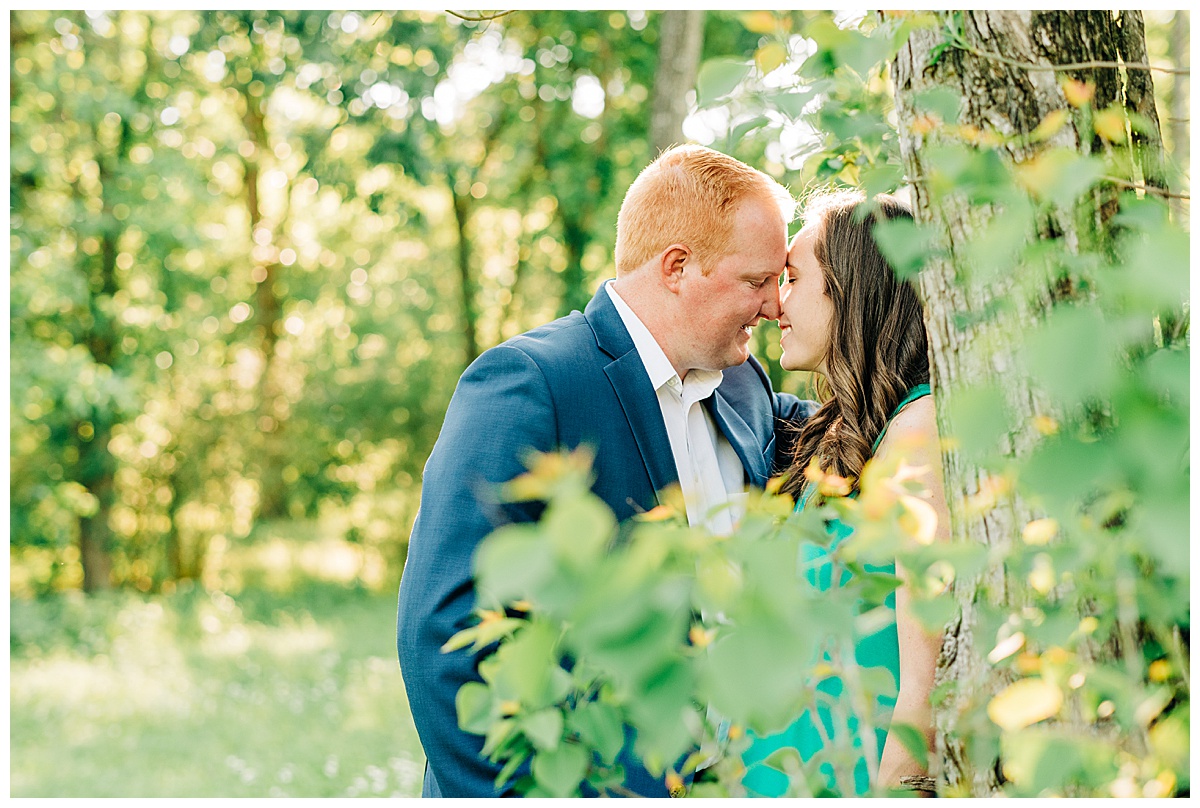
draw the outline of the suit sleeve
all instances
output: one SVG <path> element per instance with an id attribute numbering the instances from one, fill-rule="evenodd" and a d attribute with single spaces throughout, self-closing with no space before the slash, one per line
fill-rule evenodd
<path id="1" fill-rule="evenodd" d="M 788 393 L 772 393 L 772 401 L 775 420 L 775 456 L 771 474 L 777 474 L 787 469 L 790 464 L 798 437 L 804 422 L 821 406 L 816 401 L 800 399 Z"/>
<path id="2" fill-rule="evenodd" d="M 459 730 L 454 699 L 462 684 L 477 679 L 478 657 L 465 649 L 443 654 L 439 648 L 456 632 L 470 625 L 475 601 L 471 561 L 479 541 L 503 521 L 527 521 L 537 515 L 529 506 L 489 506 L 479 495 L 527 470 L 521 461 L 529 450 L 549 451 L 556 446 L 556 421 L 546 379 L 527 353 L 509 344 L 486 351 L 463 373 L 449 406 L 441 432 L 424 470 L 420 508 L 413 529 L 399 593 L 397 636 L 398 655 L 413 718 L 432 772 L 443 796 L 489 797 L 502 795 L 492 784 L 500 769 L 480 756 L 484 738 Z"/>

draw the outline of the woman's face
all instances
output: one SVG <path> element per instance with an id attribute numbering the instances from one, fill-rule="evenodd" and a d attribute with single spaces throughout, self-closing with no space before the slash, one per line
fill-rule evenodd
<path id="1" fill-rule="evenodd" d="M 832 336 L 833 304 L 825 289 L 824 277 L 813 250 L 816 233 L 816 225 L 808 225 L 796 235 L 789 250 L 785 277 L 781 291 L 781 314 L 780 318 L 782 355 L 779 363 L 784 369 L 827 372 L 825 361 Z"/>

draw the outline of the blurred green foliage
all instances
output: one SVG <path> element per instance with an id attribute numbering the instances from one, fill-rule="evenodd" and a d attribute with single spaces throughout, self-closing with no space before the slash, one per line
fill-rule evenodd
<path id="1" fill-rule="evenodd" d="M 128 586 L 149 592 L 204 575 L 212 543 L 244 541 L 269 519 L 338 516 L 349 536 L 383 554 L 395 583 L 419 495 L 418 481 L 457 377 L 471 358 L 490 345 L 586 303 L 599 281 L 610 275 L 613 226 L 623 191 L 646 162 L 649 88 L 657 58 L 657 15 L 644 12 L 517 12 L 493 23 L 466 22 L 439 12 L 283 11 L 142 12 L 16 11 L 11 16 L 11 548 L 19 593 Z M 714 12 L 707 19 L 706 54 L 741 53 L 759 40 L 738 15 Z"/>

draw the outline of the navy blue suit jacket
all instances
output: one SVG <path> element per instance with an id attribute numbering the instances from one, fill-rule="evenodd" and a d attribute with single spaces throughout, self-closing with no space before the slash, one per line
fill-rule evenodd
<path id="1" fill-rule="evenodd" d="M 442 429 L 424 471 L 421 503 L 413 529 L 399 593 L 397 642 L 400 664 L 414 721 L 428 760 L 422 796 L 496 796 L 513 793 L 492 786 L 499 768 L 480 756 L 483 738 L 458 729 L 454 698 L 462 683 L 477 679 L 477 658 L 464 649 L 443 655 L 439 649 L 448 638 L 473 622 L 472 556 L 480 540 L 501 523 L 535 519 L 537 505 L 491 505 L 477 495 L 526 471 L 522 459 L 530 449 L 546 451 L 589 444 L 595 451 L 593 491 L 623 520 L 657 505 L 656 494 L 678 478 L 658 400 L 632 340 L 606 290 L 601 288 L 586 308 L 514 338 L 483 353 L 464 371 L 449 405 Z M 777 448 L 776 427 L 780 420 L 801 420 L 816 407 L 787 394 L 775 394 L 761 366 L 752 356 L 745 364 L 724 370 L 722 383 L 704 405 L 743 463 L 748 486 L 763 487 L 771 473 Z M 627 767 L 626 787 L 646 796 L 667 796 L 664 784 L 636 764 Z"/>

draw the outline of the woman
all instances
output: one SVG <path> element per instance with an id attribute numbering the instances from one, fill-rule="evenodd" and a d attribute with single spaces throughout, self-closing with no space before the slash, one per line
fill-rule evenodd
<path id="1" fill-rule="evenodd" d="M 855 208 L 867 204 L 863 193 L 844 191 L 815 196 L 805 205 L 804 227 L 792 241 L 781 295 L 782 367 L 815 372 L 817 394 L 824 403 L 802 428 L 784 489 L 795 497 L 798 509 L 815 507 L 821 498 L 803 473 L 814 457 L 823 471 L 853 480 L 853 497 L 864 465 L 872 456 L 882 461 L 903 457 L 907 465 L 928 468 L 921 481 L 928 490 L 927 500 L 938 515 L 937 538 L 948 538 L 948 516 L 941 479 L 940 452 L 929 382 L 927 343 L 921 303 L 909 282 L 898 280 L 870 234 L 877 221 L 912 217 L 906 206 L 893 197 L 878 195 L 864 218 Z M 892 720 L 919 728 L 932 748 L 933 733 L 929 700 L 941 638 L 924 631 L 907 610 L 909 598 L 903 569 L 899 570 L 901 585 L 886 605 L 895 610 L 896 620 L 870 636 L 857 638 L 855 654 L 859 667 L 887 666 L 897 681 L 898 692 Z M 770 768 L 754 765 L 782 746 L 796 747 L 806 761 L 822 747 L 831 727 L 827 709 L 807 713 L 781 734 L 755 740 L 742 758 L 749 768 L 744 783 L 752 792 L 778 796 L 786 789 L 785 777 Z M 879 728 L 875 745 L 879 783 L 889 787 L 913 786 L 900 780 L 927 774 L 896 737 Z M 827 549 L 806 547 L 807 568 L 827 568 L 810 579 L 820 589 L 830 588 L 832 560 Z M 863 795 L 871 788 L 865 759 L 860 759 L 854 771 L 855 791 Z M 829 525 L 834 549 L 850 531 L 836 520 Z M 841 684 L 832 678 L 817 686 L 831 696 L 840 690 Z M 862 738 L 854 737 L 854 744 L 862 750 Z M 876 569 L 893 572 L 894 564 Z"/>

